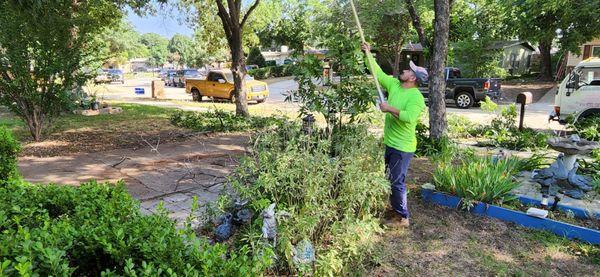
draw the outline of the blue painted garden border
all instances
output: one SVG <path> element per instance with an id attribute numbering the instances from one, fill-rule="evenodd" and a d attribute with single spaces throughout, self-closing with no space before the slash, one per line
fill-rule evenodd
<path id="1" fill-rule="evenodd" d="M 590 217 L 588 212 L 583 209 L 560 204 L 557 205 L 557 209 L 558 209 L 565 212 L 571 212 L 573 213 L 575 217 L 585 219 Z M 518 200 L 522 203 L 526 205 L 540 206 L 541 205 L 541 201 L 539 200 L 523 196 L 518 196 Z M 549 200 L 548 198 L 548 205 L 549 207 L 553 205 L 554 201 L 550 198 Z M 600 218 L 600 212 L 593 215 L 595 216 L 593 217 Z"/>
<path id="2" fill-rule="evenodd" d="M 469 211 L 475 214 L 487 216 L 505 221 L 512 222 L 522 226 L 551 232 L 557 235 L 571 239 L 576 239 L 593 244 L 600 245 L 600 231 L 595 230 L 549 219 L 545 219 L 529 216 L 525 213 L 483 203 L 478 203 Z M 428 189 L 421 189 L 422 196 L 425 201 L 429 201 L 444 206 L 454 208 L 458 208 L 461 202 L 461 198 Z"/>

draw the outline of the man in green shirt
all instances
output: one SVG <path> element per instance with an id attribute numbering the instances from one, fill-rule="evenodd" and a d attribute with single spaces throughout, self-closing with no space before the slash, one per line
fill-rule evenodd
<path id="1" fill-rule="evenodd" d="M 410 70 L 404 70 L 398 79 L 384 73 L 371 55 L 367 55 L 366 61 L 372 66 L 378 82 L 388 93 L 387 102 L 380 103 L 380 110 L 385 113 L 384 142 L 386 146 L 385 157 L 386 173 L 391 183 L 391 191 L 390 202 L 393 210 L 392 217 L 385 223 L 392 227 L 409 227 L 409 214 L 407 204 L 407 194 L 405 180 L 408 168 L 417 146 L 416 133 L 416 126 L 421 114 L 425 108 L 424 98 L 418 88 L 420 82 L 427 82 L 428 74 L 425 68 L 417 66 L 410 60 Z M 365 43 L 362 47 L 365 51 L 371 47 Z"/>

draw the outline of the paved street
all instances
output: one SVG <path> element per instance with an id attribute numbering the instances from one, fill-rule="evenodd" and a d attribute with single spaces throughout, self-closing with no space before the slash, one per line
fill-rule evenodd
<path id="1" fill-rule="evenodd" d="M 119 101 L 166 107 L 180 108 L 186 110 L 203 110 L 204 108 L 186 106 L 179 103 L 173 102 L 173 100 L 186 101 L 192 101 L 191 95 L 186 94 L 184 88 L 165 87 L 166 99 L 161 101 L 151 100 L 151 78 L 142 78 L 137 79 L 126 80 L 125 85 L 117 84 L 102 85 L 96 88 L 99 99 Z M 525 125 L 539 129 L 563 129 L 563 126 L 555 122 L 548 123 L 548 115 L 553 108 L 554 93 L 550 91 L 536 103 L 527 106 L 526 110 Z M 298 85 L 292 78 L 280 78 L 272 80 L 265 80 L 269 83 L 270 95 L 268 102 L 269 103 L 283 106 L 287 91 L 298 89 Z M 448 114 L 455 114 L 463 116 L 475 122 L 482 123 L 488 123 L 496 116 L 483 111 L 478 108 L 473 108 L 466 110 L 456 108 L 450 101 L 447 107 Z M 138 95 L 134 93 L 134 88 L 144 88 L 146 94 Z"/>

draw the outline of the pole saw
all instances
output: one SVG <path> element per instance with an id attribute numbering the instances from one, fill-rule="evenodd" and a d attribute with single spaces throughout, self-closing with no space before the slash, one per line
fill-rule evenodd
<path id="1" fill-rule="evenodd" d="M 375 81 L 376 86 L 380 103 L 382 103 L 386 102 L 385 98 L 378 80 L 377 79 L 373 64 L 369 61 L 369 69 L 373 78 Z M 355 6 L 353 2 L 353 0 L 350 0 L 350 2 L 354 16 L 359 32 L 362 43 L 364 44 L 366 43 L 364 35 Z M 369 48 L 366 49 L 367 58 L 371 56 L 371 53 Z"/>

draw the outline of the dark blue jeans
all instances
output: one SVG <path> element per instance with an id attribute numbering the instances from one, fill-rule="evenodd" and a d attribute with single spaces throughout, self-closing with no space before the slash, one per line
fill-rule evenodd
<path id="1" fill-rule="evenodd" d="M 408 218 L 409 214 L 407 204 L 407 193 L 405 180 L 410 163 L 414 153 L 403 152 L 393 148 L 386 146 L 385 155 L 384 157 L 385 161 L 386 174 L 391 184 L 391 193 L 390 200 L 392 208 L 403 218 Z"/>

